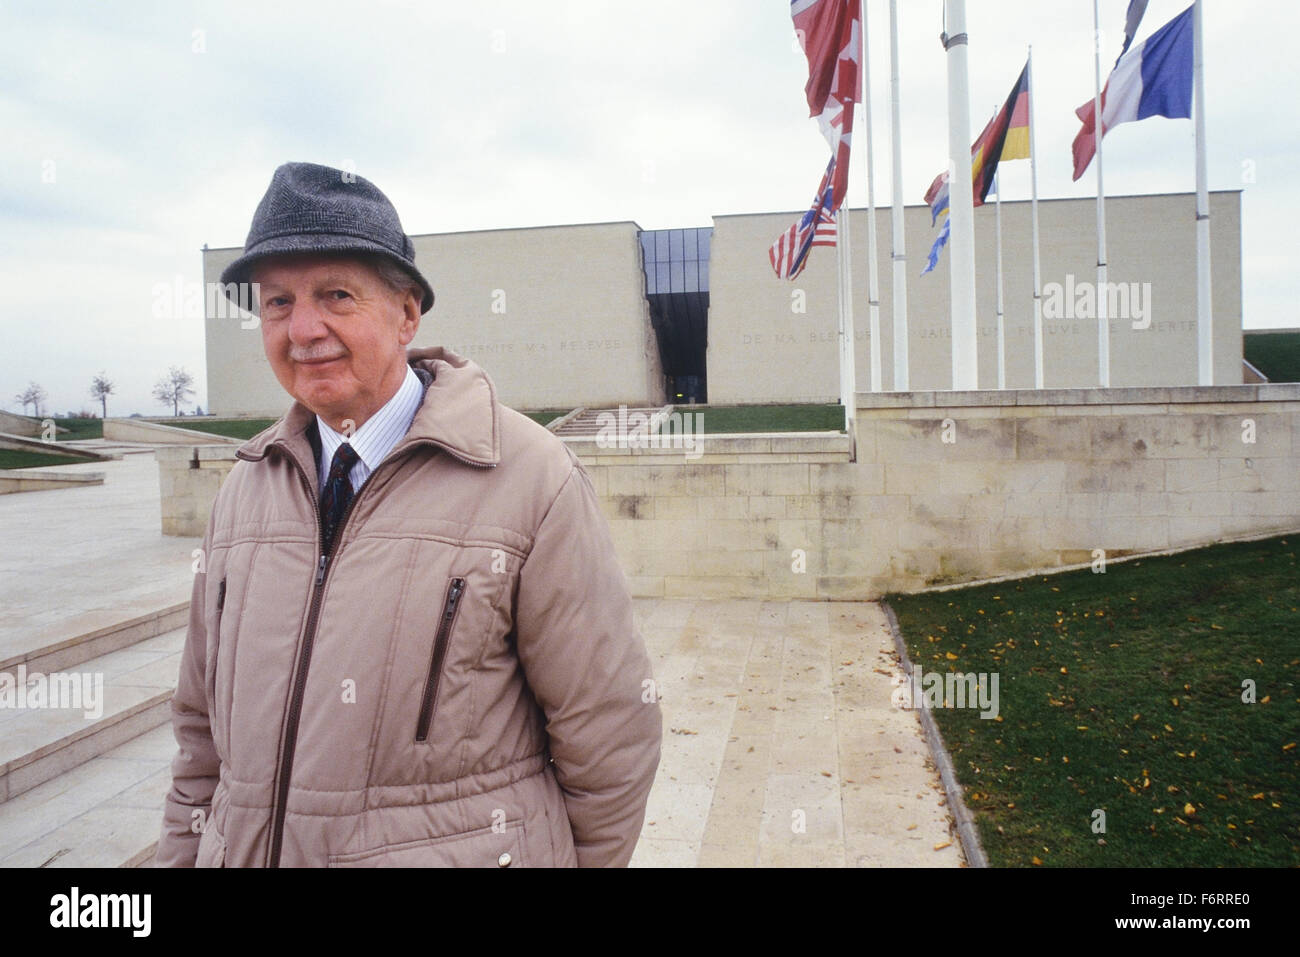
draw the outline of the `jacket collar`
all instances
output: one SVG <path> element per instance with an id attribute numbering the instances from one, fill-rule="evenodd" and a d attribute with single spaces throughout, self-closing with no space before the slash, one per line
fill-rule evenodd
<path id="1" fill-rule="evenodd" d="M 407 349 L 407 360 L 425 388 L 423 400 L 406 435 L 395 445 L 390 455 L 418 444 L 431 444 L 445 450 L 458 459 L 472 465 L 494 467 L 500 463 L 499 409 L 494 386 L 484 370 L 475 363 L 442 347 Z M 311 432 L 315 431 L 315 413 L 297 400 L 277 423 L 236 448 L 236 458 L 259 462 L 274 446 L 294 458 L 316 487 L 315 456 Z"/>

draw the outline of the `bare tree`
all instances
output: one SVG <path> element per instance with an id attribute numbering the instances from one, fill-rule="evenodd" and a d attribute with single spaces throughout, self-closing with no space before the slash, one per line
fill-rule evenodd
<path id="1" fill-rule="evenodd" d="M 93 377 L 90 392 L 93 398 L 99 399 L 101 402 L 102 418 L 106 418 L 106 400 L 107 396 L 114 393 L 115 388 L 112 382 L 111 382 L 102 371 L 99 375 Z"/>
<path id="2" fill-rule="evenodd" d="M 47 396 L 45 390 L 35 382 L 31 382 L 23 392 L 16 394 L 15 398 L 22 404 L 25 413 L 28 406 L 33 406 L 34 410 L 33 415 L 39 417 L 41 413 L 41 404 Z"/>
<path id="3" fill-rule="evenodd" d="M 156 399 L 163 403 L 169 403 L 173 405 L 173 415 L 179 415 L 179 405 L 193 393 L 193 377 L 182 368 L 172 366 L 167 375 L 159 380 L 154 389 L 153 394 Z"/>

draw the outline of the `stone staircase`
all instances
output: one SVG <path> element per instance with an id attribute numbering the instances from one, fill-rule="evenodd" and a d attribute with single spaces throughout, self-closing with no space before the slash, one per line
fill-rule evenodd
<path id="1" fill-rule="evenodd" d="M 672 404 L 659 407 L 629 407 L 624 414 L 620 408 L 606 409 L 578 408 L 557 423 L 552 423 L 549 427 L 556 434 L 564 438 L 596 437 L 602 427 L 601 416 L 613 415 L 616 423 L 620 423 L 620 428 L 633 428 L 636 423 L 654 421 L 650 418 L 657 413 L 667 414 L 673 410 Z"/>
<path id="2" fill-rule="evenodd" d="M 25 680 L 27 694 L 54 685 L 45 676 L 90 676 L 92 684 L 102 681 L 102 693 L 89 714 L 85 707 L 17 707 L 0 708 L 0 867 L 118 867 L 151 864 L 161 823 L 163 799 L 171 783 L 170 762 L 177 748 L 170 727 L 170 700 L 175 687 L 186 630 L 189 602 L 180 602 L 78 635 L 36 635 L 28 646 L 0 662 L 0 672 Z"/>

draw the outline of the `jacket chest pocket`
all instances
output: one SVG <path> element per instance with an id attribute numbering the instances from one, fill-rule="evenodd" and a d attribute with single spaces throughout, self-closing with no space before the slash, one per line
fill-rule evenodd
<path id="1" fill-rule="evenodd" d="M 217 679 L 220 651 L 221 630 L 227 587 L 227 579 L 224 572 L 218 586 L 215 604 L 215 613 L 209 628 L 206 670 L 208 702 L 210 719 L 216 702 L 217 688 Z"/>
<path id="2" fill-rule="evenodd" d="M 466 587 L 466 579 L 454 576 L 449 582 L 438 622 L 430 655 L 429 668 L 424 685 L 416 728 L 415 742 L 423 742 L 427 740 L 436 705 L 438 688 L 448 648 Z"/>

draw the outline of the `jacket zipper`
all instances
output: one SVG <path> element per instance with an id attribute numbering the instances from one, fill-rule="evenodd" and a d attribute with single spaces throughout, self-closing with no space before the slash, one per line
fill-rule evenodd
<path id="1" fill-rule="evenodd" d="M 465 586 L 465 578 L 456 577 L 451 580 L 435 640 L 428 677 L 427 677 L 418 720 L 415 740 L 422 743 L 427 738 L 440 677 L 450 635 Z"/>
<path id="2" fill-rule="evenodd" d="M 320 551 L 313 582 L 313 592 L 303 642 L 303 647 L 293 685 L 278 769 L 268 861 L 268 868 L 278 868 L 282 849 L 284 823 L 298 728 L 306 681 L 324 587 L 334 549 L 341 542 L 343 532 L 360 496 L 372 482 L 376 472 L 397 459 L 394 455 L 399 450 L 395 447 L 372 473 L 350 502 L 336 529 L 330 554 Z M 318 550 L 324 541 L 324 529 L 317 495 L 313 494 L 309 479 L 295 456 L 288 454 L 299 474 L 317 517 Z M 440 443 L 426 440 L 464 463 L 482 468 L 496 468 L 495 463 L 477 463 L 464 458 Z"/>

